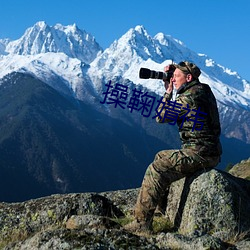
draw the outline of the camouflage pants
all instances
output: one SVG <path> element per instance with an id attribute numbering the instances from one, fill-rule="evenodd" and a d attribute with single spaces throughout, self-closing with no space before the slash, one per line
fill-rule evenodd
<path id="1" fill-rule="evenodd" d="M 210 168 L 214 167 L 219 163 L 220 157 L 201 157 L 198 152 L 191 149 L 182 149 L 180 150 L 169 150 L 161 151 L 157 153 L 153 162 L 149 166 L 146 171 L 142 184 L 140 192 L 138 196 L 134 211 L 135 217 L 138 221 L 151 221 L 153 217 L 154 212 L 158 204 L 162 199 L 165 195 L 166 191 L 171 183 L 195 172 L 200 169 L 206 168 Z"/>

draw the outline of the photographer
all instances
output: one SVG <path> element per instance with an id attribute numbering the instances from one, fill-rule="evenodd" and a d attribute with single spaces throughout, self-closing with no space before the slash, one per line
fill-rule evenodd
<path id="1" fill-rule="evenodd" d="M 175 150 L 164 150 L 157 153 L 154 160 L 149 166 L 146 171 L 138 197 L 134 212 L 135 220 L 124 227 L 130 231 L 148 231 L 152 230 L 152 222 L 155 210 L 158 204 L 162 204 L 164 198 L 171 183 L 188 175 L 191 175 L 198 170 L 202 169 L 215 167 L 220 161 L 220 156 L 222 152 L 221 146 L 219 138 L 221 129 L 220 128 L 219 116 L 215 98 L 208 84 L 200 83 L 199 78 L 201 71 L 195 64 L 188 62 L 182 62 L 177 65 L 170 65 L 164 68 L 166 73 L 175 68 L 173 75 L 168 80 L 167 77 L 162 78 L 164 81 L 166 91 L 163 98 L 158 107 L 156 121 L 160 123 L 169 123 L 174 121 L 169 115 L 170 105 L 177 104 L 179 108 L 176 112 L 176 118 L 175 123 L 178 125 L 180 138 L 182 143 L 181 149 Z M 196 121 L 197 127 L 193 128 L 194 121 Z M 197 115 L 199 110 L 203 117 Z"/>

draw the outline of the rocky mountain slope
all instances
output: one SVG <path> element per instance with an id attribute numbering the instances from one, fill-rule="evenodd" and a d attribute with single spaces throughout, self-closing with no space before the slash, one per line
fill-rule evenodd
<path id="1" fill-rule="evenodd" d="M 61 94 L 46 84 L 27 74 L 14 73 L 3 78 L 4 83 L 0 87 L 0 155 L 0 187 L 2 191 L 0 195 L 0 201 L 18 201 L 48 195 L 54 193 L 93 191 L 100 191 L 135 187 L 139 185 L 144 172 L 144 166 L 148 164 L 155 147 L 163 147 L 162 142 L 148 135 L 135 124 L 131 126 L 97 111 L 91 106 Z"/>
<path id="2" fill-rule="evenodd" d="M 135 189 L 102 193 L 82 193 L 51 196 L 19 203 L 0 203 L 0 249 L 113 249 L 235 249 L 249 249 L 250 245 L 249 237 L 250 221 L 249 215 L 250 203 L 250 181 L 238 178 L 227 173 L 215 170 L 197 172 L 193 177 L 179 180 L 171 185 L 167 201 L 166 216 L 155 215 L 153 224 L 154 230 L 153 234 L 132 234 L 124 230 L 122 226 L 131 219 L 131 213 L 139 190 Z"/>

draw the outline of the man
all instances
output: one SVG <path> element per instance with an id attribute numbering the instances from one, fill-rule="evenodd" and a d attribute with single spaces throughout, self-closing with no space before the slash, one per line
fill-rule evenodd
<path id="1" fill-rule="evenodd" d="M 192 174 L 199 169 L 215 167 L 219 162 L 222 151 L 219 138 L 221 129 L 220 128 L 219 116 L 215 98 L 209 86 L 200 82 L 198 78 L 201 72 L 199 68 L 194 64 L 189 62 L 182 62 L 175 66 L 175 70 L 170 82 L 165 81 L 165 87 L 166 91 L 157 108 L 156 121 L 160 123 L 166 122 L 172 124 L 177 123 L 182 146 L 180 150 L 164 150 L 156 154 L 155 158 L 146 171 L 138 197 L 134 212 L 135 220 L 129 224 L 124 228 L 131 231 L 147 231 L 152 230 L 152 222 L 154 213 L 157 206 L 161 201 L 171 183 L 188 175 Z M 165 69 L 166 73 L 169 69 L 168 65 Z"/>

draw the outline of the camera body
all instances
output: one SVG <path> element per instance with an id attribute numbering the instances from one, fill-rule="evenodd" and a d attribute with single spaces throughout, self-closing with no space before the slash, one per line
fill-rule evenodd
<path id="1" fill-rule="evenodd" d="M 148 78 L 154 79 L 158 79 L 167 80 L 169 82 L 171 78 L 173 75 L 174 71 L 176 67 L 172 64 L 169 66 L 169 70 L 166 72 L 162 72 L 151 70 L 147 68 L 140 68 L 139 75 L 140 78 L 143 79 L 150 79 Z"/>

